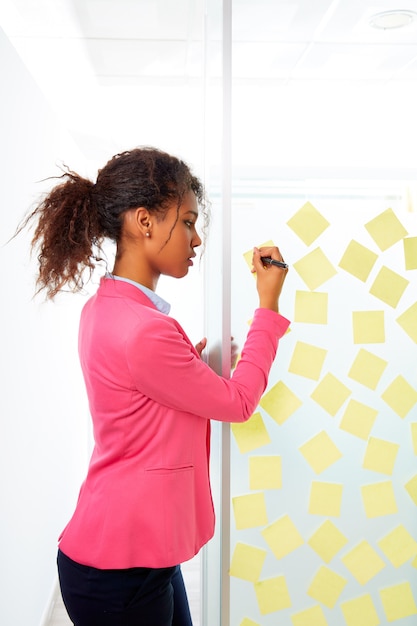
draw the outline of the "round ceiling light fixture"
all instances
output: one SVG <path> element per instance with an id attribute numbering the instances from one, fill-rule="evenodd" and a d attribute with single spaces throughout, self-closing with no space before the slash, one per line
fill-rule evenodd
<path id="1" fill-rule="evenodd" d="M 417 18 L 417 12 L 406 10 L 389 10 L 391 11 L 386 11 L 375 14 L 370 20 L 370 26 L 379 29 L 386 30 L 399 28 L 407 26 Z"/>

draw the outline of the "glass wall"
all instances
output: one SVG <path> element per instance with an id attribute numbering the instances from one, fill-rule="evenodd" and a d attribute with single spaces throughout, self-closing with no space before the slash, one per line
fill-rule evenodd
<path id="1" fill-rule="evenodd" d="M 291 330 L 282 340 L 266 392 L 251 420 L 243 426 L 213 426 L 213 481 L 218 521 L 215 538 L 204 551 L 204 624 L 227 626 L 342 626 L 371 626 L 399 620 L 411 626 L 417 615 L 416 452 L 417 394 L 416 346 L 417 340 L 417 228 L 415 194 L 416 160 L 411 148 L 410 129 L 412 95 L 408 81 L 393 85 L 357 80 L 361 75 L 321 81 L 312 67 L 306 71 L 301 59 L 295 76 L 288 78 L 279 66 L 288 55 L 297 53 L 297 30 L 288 35 L 287 46 L 274 40 L 277 30 L 283 30 L 298 9 L 293 2 L 263 3 L 224 0 L 222 10 L 222 71 L 216 94 L 217 105 L 222 101 L 221 152 L 212 151 L 208 181 L 214 212 L 214 227 L 207 253 L 206 309 L 209 340 L 221 343 L 214 366 L 226 376 L 230 336 L 243 343 L 256 302 L 255 285 L 247 264 L 252 246 L 272 241 L 281 248 L 290 269 L 281 303 L 281 313 L 292 320 Z"/>
<path id="2" fill-rule="evenodd" d="M 404 186 L 398 182 L 362 181 L 300 183 L 247 179 L 234 182 L 232 222 L 232 332 L 242 343 L 256 301 L 253 282 L 244 253 L 270 240 L 279 245 L 290 268 L 281 305 L 282 314 L 293 320 L 290 332 L 282 338 L 267 389 L 254 416 L 244 425 L 233 425 L 230 446 L 230 624 L 234 626 L 311 625 L 354 626 L 385 623 L 402 618 L 402 623 L 412 626 L 417 614 L 416 457 L 417 380 L 416 359 L 417 328 L 416 219 L 407 209 Z"/>

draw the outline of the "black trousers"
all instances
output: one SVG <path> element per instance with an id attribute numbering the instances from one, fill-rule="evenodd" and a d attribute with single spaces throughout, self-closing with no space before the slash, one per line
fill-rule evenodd
<path id="1" fill-rule="evenodd" d="M 76 563 L 59 550 L 57 559 L 59 578 L 62 596 L 68 615 L 75 626 L 192 626 L 192 622 L 187 597 L 180 566 L 159 569 L 143 568 L 135 568 L 120 570 L 101 570 Z"/>

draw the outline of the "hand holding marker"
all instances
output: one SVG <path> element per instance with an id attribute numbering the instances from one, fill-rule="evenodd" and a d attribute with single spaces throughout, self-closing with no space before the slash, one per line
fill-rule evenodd
<path id="1" fill-rule="evenodd" d="M 261 257 L 261 260 L 264 265 L 273 265 L 280 268 L 288 269 L 288 264 L 285 263 L 280 261 L 277 261 L 269 257 Z"/>

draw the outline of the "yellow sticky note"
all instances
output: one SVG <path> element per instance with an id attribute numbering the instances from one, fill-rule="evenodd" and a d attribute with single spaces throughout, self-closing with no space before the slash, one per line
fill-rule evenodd
<path id="1" fill-rule="evenodd" d="M 397 568 L 414 558 L 417 554 L 417 543 L 405 527 L 401 524 L 400 524 L 380 540 L 378 544 L 393 566 Z"/>
<path id="2" fill-rule="evenodd" d="M 410 424 L 412 441 L 413 446 L 414 454 L 417 455 L 417 422 L 413 422 Z"/>
<path id="3" fill-rule="evenodd" d="M 380 626 L 380 621 L 371 597 L 369 593 L 345 602 L 340 604 L 347 626 Z"/>
<path id="4" fill-rule="evenodd" d="M 244 618 L 242 622 L 241 621 L 240 626 L 260 626 L 259 624 L 248 618 Z"/>
<path id="5" fill-rule="evenodd" d="M 317 248 L 309 253 L 293 264 L 294 268 L 311 291 L 312 290 L 316 289 L 331 278 L 337 273 L 334 267 L 320 248 Z"/>
<path id="6" fill-rule="evenodd" d="M 375 390 L 382 375 L 387 365 L 387 361 L 373 354 L 362 348 L 357 355 L 348 374 L 349 377 L 356 381 L 373 390 Z"/>
<path id="7" fill-rule="evenodd" d="M 332 483 L 313 481 L 311 486 L 310 497 L 308 512 L 314 515 L 320 515 L 329 517 L 340 516 L 343 488 L 343 484 Z"/>
<path id="8" fill-rule="evenodd" d="M 252 267 L 253 248 L 243 254 L 243 256 L 250 270 Z M 262 244 L 256 247 L 260 248 L 258 249 L 265 247 L 274 247 L 275 244 L 274 244 L 272 240 L 268 240 Z"/>
<path id="9" fill-rule="evenodd" d="M 317 380 L 320 378 L 322 368 L 328 351 L 313 345 L 298 341 L 295 346 L 294 350 L 288 370 L 290 372 L 310 379 Z"/>
<path id="10" fill-rule="evenodd" d="M 236 543 L 231 560 L 230 571 L 230 575 L 239 578 L 252 582 L 256 582 L 260 577 L 262 568 L 267 554 L 266 550 L 253 546 L 240 543 Z"/>
<path id="11" fill-rule="evenodd" d="M 295 299 L 295 306 L 294 321 L 296 322 L 318 324 L 327 324 L 328 302 L 328 294 L 323 292 L 301 291 L 297 289 Z"/>
<path id="12" fill-rule="evenodd" d="M 283 516 L 261 531 L 263 537 L 270 547 L 276 558 L 280 559 L 292 552 L 302 545 L 304 542 L 303 538 L 288 515 Z"/>
<path id="13" fill-rule="evenodd" d="M 311 245 L 322 233 L 329 226 L 329 222 L 327 220 L 310 202 L 306 202 L 288 221 L 287 224 L 307 246 Z"/>
<path id="14" fill-rule="evenodd" d="M 410 582 L 405 582 L 380 590 L 380 595 L 386 617 L 389 622 L 411 616 L 417 614 L 417 608 L 411 587 Z"/>
<path id="15" fill-rule="evenodd" d="M 405 267 L 406 270 L 410 270 L 417 269 L 417 237 L 408 237 L 403 240 L 404 249 Z"/>
<path id="16" fill-rule="evenodd" d="M 256 411 L 249 420 L 243 423 L 234 423 L 231 425 L 231 429 L 237 444 L 240 452 L 243 454 L 268 444 L 272 441 L 271 440 L 260 413 Z"/>
<path id="17" fill-rule="evenodd" d="M 365 283 L 378 257 L 374 252 L 355 241 L 353 239 L 349 244 L 339 264 L 340 267 L 354 276 Z"/>
<path id="18" fill-rule="evenodd" d="M 331 415 L 335 416 L 338 411 L 351 393 L 351 390 L 349 389 L 331 373 L 327 373 L 314 390 L 310 396 L 324 409 Z"/>
<path id="19" fill-rule="evenodd" d="M 399 448 L 398 444 L 373 437 L 370 437 L 367 446 L 363 462 L 363 468 L 377 472 L 383 473 L 388 475 L 392 475 L 396 458 Z"/>
<path id="20" fill-rule="evenodd" d="M 387 389 L 380 395 L 383 399 L 401 418 L 405 417 L 417 402 L 417 390 L 413 387 L 400 375 L 387 387 Z"/>
<path id="21" fill-rule="evenodd" d="M 250 489 L 256 490 L 275 489 L 280 489 L 282 486 L 282 464 L 280 456 L 253 456 L 249 458 L 249 481 Z"/>
<path id="22" fill-rule="evenodd" d="M 310 585 L 307 591 L 308 595 L 329 608 L 333 608 L 335 605 L 347 582 L 346 579 L 325 566 L 321 566 Z"/>
<path id="23" fill-rule="evenodd" d="M 417 474 L 405 484 L 405 487 L 408 493 L 416 505 L 417 505 Z"/>
<path id="24" fill-rule="evenodd" d="M 389 208 L 367 223 L 366 222 L 365 227 L 382 252 L 384 251 L 405 237 L 408 233 L 391 208 Z"/>
<path id="25" fill-rule="evenodd" d="M 328 622 L 327 622 L 321 606 L 317 605 L 299 612 L 295 614 L 291 615 L 291 619 L 294 626 L 328 626 Z"/>
<path id="26" fill-rule="evenodd" d="M 373 295 L 393 308 L 396 308 L 403 294 L 409 283 L 409 281 L 387 267 L 383 266 L 378 273 L 369 291 Z"/>
<path id="27" fill-rule="evenodd" d="M 315 473 L 319 474 L 337 461 L 342 455 L 340 451 L 326 432 L 322 431 L 298 448 Z"/>
<path id="28" fill-rule="evenodd" d="M 276 577 L 256 582 L 254 586 L 260 613 L 264 615 L 291 607 L 291 602 L 285 577 L 283 576 L 278 576 Z"/>
<path id="29" fill-rule="evenodd" d="M 353 339 L 355 344 L 370 343 L 385 343 L 385 338 L 384 311 L 352 311 Z"/>
<path id="30" fill-rule="evenodd" d="M 340 424 L 340 428 L 364 440 L 367 440 L 371 431 L 377 415 L 377 411 L 371 407 L 368 406 L 353 399 L 351 399 L 348 404 Z"/>
<path id="31" fill-rule="evenodd" d="M 397 322 L 415 343 L 417 343 L 417 302 L 412 305 L 401 315 L 396 319 Z"/>
<path id="32" fill-rule="evenodd" d="M 385 567 L 385 563 L 375 550 L 366 540 L 362 541 L 356 546 L 341 558 L 342 561 L 347 568 L 357 580 L 359 584 L 364 585 L 368 582 Z"/>
<path id="33" fill-rule="evenodd" d="M 365 485 L 361 487 L 362 498 L 367 518 L 372 518 L 394 514 L 398 512 L 393 486 L 391 481 L 384 481 L 381 482 Z"/>
<path id="34" fill-rule="evenodd" d="M 331 520 L 326 520 L 309 539 L 308 543 L 313 550 L 320 556 L 325 563 L 329 563 L 348 541 L 348 540 L 339 529 L 335 526 Z"/>
<path id="35" fill-rule="evenodd" d="M 278 381 L 268 392 L 264 394 L 260 401 L 260 405 L 272 418 L 276 422 L 281 425 L 302 405 L 302 401 L 281 381 Z"/>
<path id="36" fill-rule="evenodd" d="M 256 493 L 247 495 L 237 496 L 232 499 L 233 508 L 234 512 L 236 527 L 239 530 L 247 528 L 251 528 L 266 525 L 268 522 L 264 493 Z"/>

